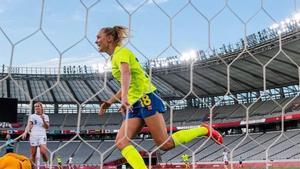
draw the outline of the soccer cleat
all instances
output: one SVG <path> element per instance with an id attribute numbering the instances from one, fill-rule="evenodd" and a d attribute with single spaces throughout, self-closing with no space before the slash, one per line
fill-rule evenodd
<path id="1" fill-rule="evenodd" d="M 211 131 L 212 135 L 211 137 L 218 145 L 219 143 L 219 145 L 223 143 L 223 137 L 218 131 L 213 128 L 211 128 L 213 130 Z M 202 126 L 200 127 L 204 127 L 207 128 L 208 132 L 206 136 L 209 137 L 210 135 L 210 129 L 209 125 L 204 123 L 200 125 Z"/>

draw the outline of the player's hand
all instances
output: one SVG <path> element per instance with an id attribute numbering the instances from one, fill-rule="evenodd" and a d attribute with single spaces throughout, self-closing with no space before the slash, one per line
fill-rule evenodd
<path id="1" fill-rule="evenodd" d="M 43 114 L 40 115 L 40 116 L 43 121 L 45 120 L 45 118 Z"/>
<path id="2" fill-rule="evenodd" d="M 21 136 L 22 140 L 25 140 L 27 136 L 27 132 L 26 131 L 23 133 L 22 134 Z"/>
<path id="3" fill-rule="evenodd" d="M 125 100 L 125 99 L 121 101 L 121 105 L 118 111 L 124 115 L 125 117 L 127 109 L 131 109 L 131 107 L 128 101 L 129 100 Z"/>
<path id="4" fill-rule="evenodd" d="M 104 102 L 100 105 L 100 109 L 98 113 L 100 116 L 104 114 L 109 107 L 110 107 L 112 103 L 111 103 L 107 101 L 102 101 Z"/>

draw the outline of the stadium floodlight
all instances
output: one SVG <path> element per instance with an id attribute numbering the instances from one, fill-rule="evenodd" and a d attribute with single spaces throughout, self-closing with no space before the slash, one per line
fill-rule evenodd
<path id="1" fill-rule="evenodd" d="M 270 27 L 270 29 L 275 30 L 279 27 L 279 24 L 275 23 L 276 24 L 272 24 Z"/>
<path id="2" fill-rule="evenodd" d="M 92 69 L 98 71 L 98 67 L 100 67 L 96 64 L 92 64 Z"/>
<path id="3" fill-rule="evenodd" d="M 98 64 L 94 64 L 92 65 L 92 69 L 96 72 L 100 73 L 109 72 L 111 71 L 111 64 L 110 63 L 106 63 L 102 64 L 104 63 L 100 63 Z"/>
<path id="4" fill-rule="evenodd" d="M 154 61 L 150 61 L 150 67 L 154 67 L 155 66 L 155 62 Z"/>
<path id="5" fill-rule="evenodd" d="M 293 17 L 293 19 L 297 22 L 299 22 L 300 20 L 300 12 L 296 13 Z"/>
<path id="6" fill-rule="evenodd" d="M 184 61 L 182 62 L 187 61 L 191 61 L 196 59 L 197 58 L 197 54 L 195 50 L 190 50 L 192 51 L 182 53 L 181 58 L 180 56 L 180 61 Z"/>
<path id="7" fill-rule="evenodd" d="M 156 68 L 160 68 L 161 67 L 160 63 L 156 62 L 155 66 Z"/>
<path id="8" fill-rule="evenodd" d="M 278 33 L 276 34 L 279 34 L 287 32 L 293 29 L 293 27 L 298 26 L 296 25 L 300 26 L 300 13 L 296 13 L 296 14 L 289 18 L 286 18 L 283 22 L 282 20 L 279 24 L 277 23 L 276 23 L 270 26 L 270 29 L 276 32 Z"/>
<path id="9" fill-rule="evenodd" d="M 162 67 L 168 67 L 169 66 L 169 62 L 162 62 Z"/>

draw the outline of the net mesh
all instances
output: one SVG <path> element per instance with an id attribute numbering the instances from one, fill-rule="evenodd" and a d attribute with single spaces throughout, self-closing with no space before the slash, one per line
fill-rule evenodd
<path id="1" fill-rule="evenodd" d="M 148 67 L 148 74 L 154 83 L 160 83 L 162 91 L 170 92 L 166 88 L 177 90 L 176 95 L 182 98 L 175 103 L 165 102 L 166 106 L 169 111 L 169 116 L 166 120 L 169 126 L 173 126 L 176 108 L 181 102 L 185 102 L 190 97 L 197 98 L 199 103 L 203 105 L 209 113 L 209 124 L 213 125 L 219 106 L 228 98 L 234 102 L 240 102 L 241 97 L 231 91 L 239 80 L 239 76 L 231 76 L 232 72 L 236 73 L 248 68 L 240 68 L 238 60 L 248 55 L 254 68 L 249 70 L 247 84 L 240 84 L 247 88 L 252 86 L 251 77 L 258 77 L 261 81 L 256 83 L 261 85 L 262 89 L 257 97 L 250 103 L 240 103 L 246 127 L 244 135 L 230 143 L 226 142 L 220 146 L 211 145 L 210 137 L 192 142 L 187 145 L 180 145 L 177 150 L 192 155 L 192 164 L 208 160 L 199 156 L 205 157 L 210 151 L 202 151 L 207 148 L 219 150 L 213 152 L 217 161 L 221 158 L 223 149 L 229 150 L 230 167 L 234 168 L 233 161 L 237 161 L 240 154 L 244 151 L 253 148 L 264 152 L 265 167 L 269 168 L 271 150 L 274 154 L 274 147 L 278 148 L 284 140 L 299 147 L 299 141 L 292 135 L 285 131 L 284 120 L 286 109 L 298 97 L 299 93 L 282 102 L 274 99 L 274 92 L 269 90 L 268 84 L 277 84 L 276 79 L 267 76 L 269 72 L 276 72 L 273 65 L 279 60 L 284 60 L 292 67 L 297 79 L 299 79 L 299 62 L 289 55 L 290 49 L 285 49 L 282 44 L 287 39 L 282 37 L 288 27 L 284 27 L 267 6 L 268 1 L 257 1 L 256 8 L 251 9 L 251 14 L 242 17 L 238 9 L 232 1 L 219 1 L 217 10 L 208 12 L 210 4 L 193 0 L 170 2 L 159 0 L 131 1 L 132 3 L 120 0 L 112 1 L 86 1 L 82 0 L 70 3 L 69 7 L 73 9 L 72 17 L 62 17 L 68 13 L 63 13 L 59 21 L 52 23 L 53 11 L 61 10 L 60 2 L 43 0 L 39 4 L 35 2 L 35 16 L 30 23 L 35 28 L 22 35 L 9 33 L 4 21 L 0 26 L 0 32 L 4 47 L 9 48 L 10 52 L 5 54 L 8 64 L 7 75 L 0 80 L 3 96 L 5 97 L 6 80 L 10 80 L 10 85 L 14 87 L 15 93 L 22 93 L 23 100 L 29 100 L 28 111 L 32 112 L 32 104 L 52 92 L 56 93 L 60 92 L 71 102 L 77 105 L 76 113 L 78 113 L 75 134 L 69 141 L 52 144 L 48 151 L 50 155 L 50 161 L 51 167 L 55 159 L 55 153 L 62 156 L 69 155 L 77 151 L 83 153 L 74 155 L 75 160 L 83 157 L 85 152 L 94 151 L 91 155 L 95 163 L 100 164 L 101 169 L 108 156 L 117 155 L 116 147 L 113 141 L 100 142 L 84 140 L 81 135 L 82 126 L 87 122 L 85 112 L 89 102 L 105 93 L 106 99 L 112 96 L 118 87 L 109 84 L 110 72 L 104 71 L 101 75 L 101 87 L 97 86 L 97 90 L 83 95 L 84 101 L 80 100 L 74 91 L 70 91 L 67 83 L 61 80 L 62 70 L 67 68 L 63 65 L 68 62 L 69 57 L 81 50 L 93 51 L 91 56 L 82 55 L 87 59 L 102 58 L 97 60 L 102 63 L 105 68 L 109 67 L 109 56 L 97 53 L 97 49 L 93 42 L 98 28 L 105 24 L 112 25 L 117 23 L 128 27 L 130 31 L 129 39 L 124 46 L 130 47 L 137 55 L 139 60 L 149 63 Z M 41 43 L 47 48 L 40 51 L 32 52 L 36 58 L 39 54 L 46 55 L 47 51 L 51 49 L 51 54 L 59 58 L 53 62 L 57 67 L 46 74 L 56 74 L 55 78 L 51 81 L 46 90 L 41 90 L 31 95 L 28 88 L 24 88 L 21 80 L 12 75 L 19 71 L 13 68 L 24 49 L 28 54 L 27 48 Z M 249 129 L 253 116 L 248 115 L 257 108 L 263 99 L 267 100 L 281 111 L 281 129 L 279 133 L 270 134 L 268 140 L 262 140 L 259 134 L 250 134 Z M 183 52 L 180 46 L 182 40 L 188 42 L 194 36 L 199 37 L 198 41 L 203 44 L 206 49 L 197 53 L 197 60 L 191 52 L 185 56 L 186 61 L 181 60 L 181 65 L 187 65 L 185 69 L 175 64 L 175 69 L 184 70 L 186 74 L 176 74 L 184 81 L 178 81 L 178 88 L 158 79 L 166 76 L 156 76 L 155 72 L 159 72 L 159 68 L 172 72 L 172 67 L 164 67 L 163 63 L 168 62 L 168 66 L 179 60 L 166 59 L 162 56 L 174 55 L 181 56 Z M 270 58 L 262 59 L 257 57 L 252 45 L 256 43 L 249 35 L 253 28 L 252 25 L 259 16 L 274 23 L 272 30 L 276 30 L 273 41 L 278 50 L 272 53 Z M 226 26 L 222 20 L 227 17 L 231 17 L 229 24 L 235 24 L 242 43 L 236 45 L 236 54 L 230 46 L 220 49 L 225 51 L 216 51 L 213 44 L 217 42 L 216 38 Z M 212 68 L 213 73 L 224 75 L 223 82 L 218 82 L 204 74 L 199 74 L 196 70 L 200 59 L 204 60 L 206 56 L 212 56 L 223 67 L 219 70 Z M 213 94 L 212 87 L 199 86 L 197 78 L 206 79 L 222 88 L 223 93 L 213 102 L 206 100 L 199 93 L 207 95 Z M 151 157 L 162 145 L 149 149 L 148 145 L 137 140 L 133 140 L 130 142 L 141 151 L 147 152 L 151 167 Z M 139 27 L 148 27 L 152 30 L 154 35 L 145 37 L 149 44 L 142 46 L 140 43 L 144 36 L 142 31 L 138 31 Z M 122 16 L 114 17 L 116 23 L 107 20 L 114 14 L 114 9 L 123 12 Z M 297 0 L 284 2 L 294 7 L 292 12 L 298 12 Z M 230 60 L 223 57 L 222 52 L 230 52 L 237 56 Z M 155 10 L 155 16 L 147 17 L 140 17 L 148 15 L 146 10 Z M 198 26 L 205 27 L 205 33 L 197 32 Z M 163 41 L 166 46 L 156 46 L 155 41 Z M 62 36 L 66 33 L 66 42 L 55 36 Z M 71 123 L 66 114 L 63 124 Z M 109 116 L 106 123 L 113 123 L 113 116 Z M 180 39 L 179 33 L 186 34 L 186 39 Z M 181 90 L 181 86 L 189 85 L 188 90 Z M 197 21 L 187 19 L 192 16 L 197 16 Z M 154 36 L 158 31 L 163 31 L 162 36 Z M 66 125 L 60 129 L 75 129 Z M 171 156 L 172 153 L 164 152 L 164 156 Z M 67 26 L 68 30 L 58 28 Z M 59 110 L 69 109 L 61 106 Z M 145 22 L 141 23 L 144 18 L 149 19 Z M 231 109 L 232 114 L 238 111 Z M 75 22 L 67 22 L 71 18 Z M 294 21 L 299 25 L 299 19 Z M 264 46 L 264 42 L 258 45 Z M 28 70 L 28 74 L 34 73 Z M 152 46 L 156 49 L 151 51 Z M 259 75 L 252 72 L 257 71 Z M 70 81 L 69 83 L 79 84 Z M 40 88 L 38 83 L 36 88 Z M 172 130 L 168 133 L 172 135 Z"/>

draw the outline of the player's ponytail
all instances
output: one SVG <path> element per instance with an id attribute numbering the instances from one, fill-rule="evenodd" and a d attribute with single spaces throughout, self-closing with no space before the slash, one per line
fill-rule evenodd
<path id="1" fill-rule="evenodd" d="M 128 29 L 126 27 L 120 26 L 114 26 L 113 28 L 116 33 L 116 37 L 114 37 L 115 42 L 119 45 L 122 45 L 120 44 L 124 41 L 123 40 L 127 38 L 128 33 Z"/>
<path id="2" fill-rule="evenodd" d="M 127 28 L 123 26 L 115 26 L 113 27 L 109 27 L 103 28 L 103 29 L 107 36 L 111 35 L 113 37 L 114 43 L 118 44 L 116 45 L 121 45 L 124 39 L 126 39 L 128 36 L 128 28 Z"/>

